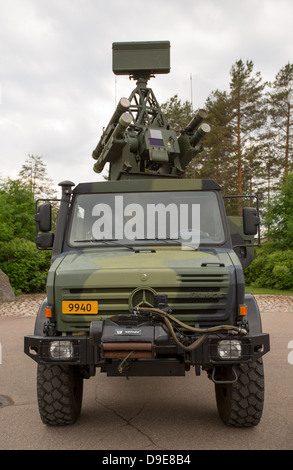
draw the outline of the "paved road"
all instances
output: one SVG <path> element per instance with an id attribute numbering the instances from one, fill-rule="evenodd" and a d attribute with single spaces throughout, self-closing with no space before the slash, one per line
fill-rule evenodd
<path id="1" fill-rule="evenodd" d="M 63 428 L 47 427 L 41 423 L 38 412 L 36 394 L 36 364 L 23 353 L 23 335 L 33 333 L 34 317 L 0 316 L 0 340 L 2 348 L 2 363 L 0 367 L 0 450 L 90 449 L 103 450 L 146 450 L 152 452 L 159 450 L 209 450 L 244 450 L 293 449 L 293 360 L 288 343 L 293 340 L 293 306 L 283 309 L 281 303 L 273 308 L 262 307 L 263 330 L 271 334 L 271 351 L 264 359 L 266 387 L 264 414 L 261 422 L 256 428 L 236 429 L 224 426 L 218 418 L 213 385 L 204 374 L 197 378 L 193 370 L 183 378 L 132 378 L 128 381 L 123 378 L 109 378 L 98 372 L 96 376 L 85 381 L 83 407 L 81 417 L 76 425 Z"/>

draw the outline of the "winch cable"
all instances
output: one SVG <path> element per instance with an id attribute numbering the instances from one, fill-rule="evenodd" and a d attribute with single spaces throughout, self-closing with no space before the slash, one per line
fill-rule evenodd
<path id="1" fill-rule="evenodd" d="M 175 341 L 182 349 L 186 351 L 190 351 L 198 347 L 207 337 L 209 333 L 216 333 L 224 331 L 228 332 L 232 332 L 235 334 L 245 334 L 248 332 L 246 330 L 232 325 L 221 325 L 213 327 L 203 329 L 190 326 L 185 324 L 166 311 L 156 308 L 137 307 L 137 311 L 143 311 L 153 313 L 163 319 L 172 336 Z M 176 323 L 183 328 L 203 335 L 198 338 L 191 344 L 187 346 L 180 341 L 176 335 L 173 327 L 171 321 Z"/>

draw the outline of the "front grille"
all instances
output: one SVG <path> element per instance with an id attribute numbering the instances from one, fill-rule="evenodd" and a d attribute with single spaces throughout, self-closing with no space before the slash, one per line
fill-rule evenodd
<path id="1" fill-rule="evenodd" d="M 155 294 L 165 294 L 168 298 L 168 303 L 172 311 L 173 315 L 188 323 L 203 322 L 209 324 L 211 321 L 216 324 L 228 318 L 230 313 L 228 306 L 231 302 L 229 274 L 226 272 L 219 274 L 204 274 L 200 273 L 190 274 L 179 274 L 176 285 L 166 287 L 153 285 L 152 287 L 143 286 L 137 287 L 126 287 L 124 288 L 112 286 L 111 288 L 79 288 L 63 289 L 63 300 L 83 299 L 92 300 L 94 299 L 99 301 L 99 315 L 106 316 L 116 314 L 129 312 L 130 307 L 154 305 L 153 300 Z"/>

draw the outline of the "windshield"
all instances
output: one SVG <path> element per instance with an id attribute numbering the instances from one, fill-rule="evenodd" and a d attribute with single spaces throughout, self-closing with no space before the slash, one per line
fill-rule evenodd
<path id="1" fill-rule="evenodd" d="M 109 193 L 77 195 L 75 200 L 69 237 L 70 246 L 103 245 L 108 243 L 132 245 L 172 243 L 190 247 L 196 249 L 199 244 L 220 244 L 226 241 L 217 197 L 214 192 L 176 191 L 165 191 L 161 192 L 149 192 L 110 194 Z"/>

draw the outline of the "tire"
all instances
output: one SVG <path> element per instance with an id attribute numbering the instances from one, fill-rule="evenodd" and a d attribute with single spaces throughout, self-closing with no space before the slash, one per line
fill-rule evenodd
<path id="1" fill-rule="evenodd" d="M 264 375 L 262 358 L 254 362 L 235 366 L 233 366 L 234 370 L 238 377 L 237 381 L 232 383 L 222 384 L 216 383 L 215 388 L 217 405 L 219 416 L 226 425 L 230 425 L 236 427 L 250 427 L 258 425 L 261 419 L 264 401 Z M 227 377 L 231 376 L 231 367 L 226 366 L 222 371 L 222 381 Z"/>
<path id="2" fill-rule="evenodd" d="M 39 411 L 43 423 L 50 425 L 67 425 L 75 423 L 80 414 L 82 402 L 83 388 L 83 378 L 77 366 L 63 365 L 40 365 L 39 363 L 37 373 L 37 391 Z"/>

